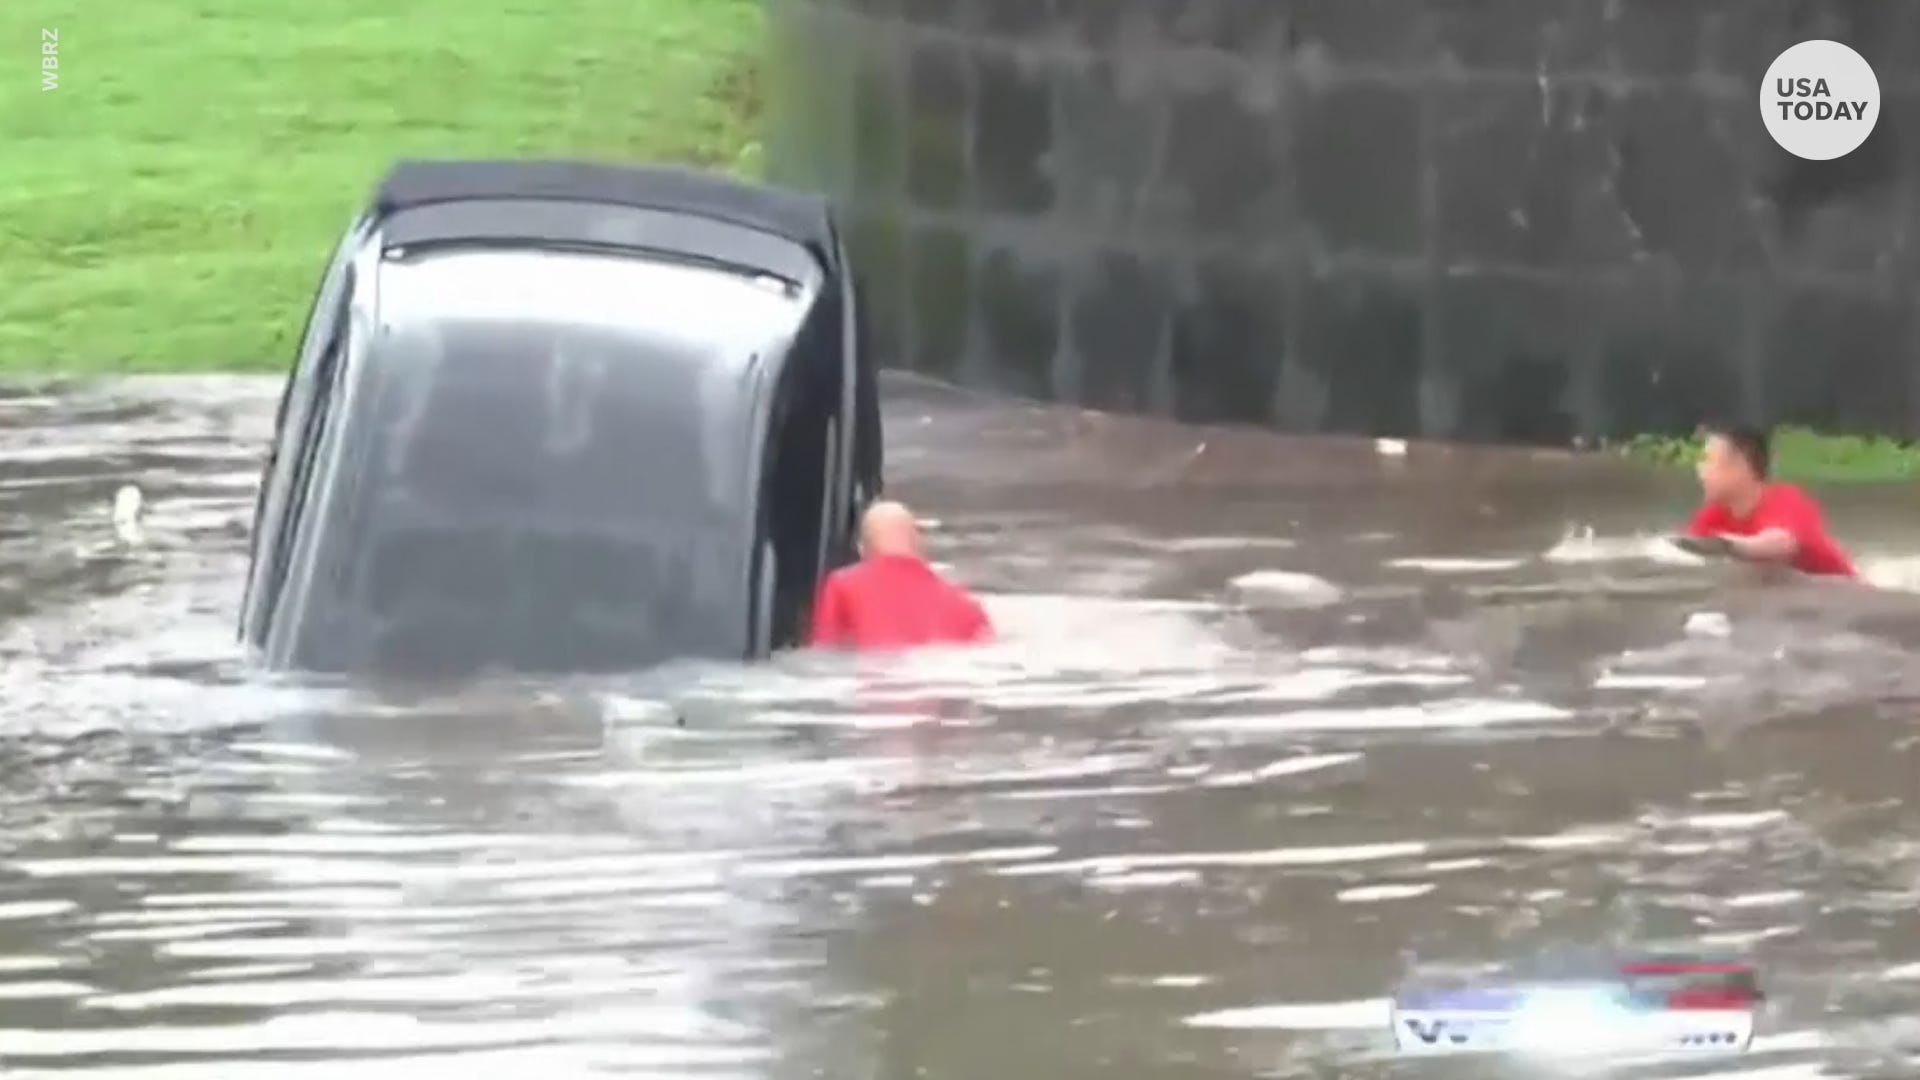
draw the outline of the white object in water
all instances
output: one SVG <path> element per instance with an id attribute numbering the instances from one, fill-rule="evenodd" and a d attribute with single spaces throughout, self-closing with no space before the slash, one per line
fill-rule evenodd
<path id="1" fill-rule="evenodd" d="M 1390 457 L 1404 457 L 1408 449 L 1407 443 L 1404 439 L 1379 438 L 1374 441 L 1377 454 Z"/>
<path id="2" fill-rule="evenodd" d="M 111 520 L 117 538 L 126 545 L 137 546 L 144 543 L 144 531 L 141 524 L 143 508 L 143 494 L 136 485 L 128 484 L 118 488 L 113 502 Z"/>
<path id="3" fill-rule="evenodd" d="M 1693 612 L 1688 618 L 1685 625 L 1685 632 L 1690 636 L 1713 637 L 1723 638 L 1730 635 L 1731 627 L 1728 617 L 1720 612 Z"/>
<path id="4" fill-rule="evenodd" d="M 1286 606 L 1307 607 L 1325 607 L 1340 602 L 1343 597 L 1342 591 L 1335 585 L 1313 575 L 1277 570 L 1260 570 L 1241 575 L 1232 581 L 1233 588 L 1243 592 L 1257 594 L 1269 602 L 1278 602 Z"/>

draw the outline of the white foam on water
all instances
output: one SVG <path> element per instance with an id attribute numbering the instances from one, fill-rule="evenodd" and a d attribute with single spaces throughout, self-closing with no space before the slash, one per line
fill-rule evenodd
<path id="1" fill-rule="evenodd" d="M 1456 662 L 1449 656 L 1440 653 L 1390 647 L 1385 648 L 1342 645 L 1312 647 L 1303 651 L 1299 657 L 1302 662 L 1312 664 L 1367 666 L 1389 669 L 1397 673 L 1409 671 L 1448 673 L 1447 678 L 1462 678 L 1455 670 Z"/>
<path id="2" fill-rule="evenodd" d="M 1320 866 L 1414 858 L 1427 854 L 1431 845 L 1421 841 L 1402 841 L 1360 845 L 1279 848 L 1263 850 L 1098 856 L 1006 867 L 994 871 L 998 876 L 1019 877 L 1059 874 L 1124 875 L 1147 870 L 1172 869 L 1188 870 L 1215 867 L 1261 867 Z"/>
<path id="3" fill-rule="evenodd" d="M 275 930 L 288 925 L 289 921 L 283 918 L 260 920 L 179 922 L 152 926 L 102 930 L 96 929 L 88 935 L 89 940 L 96 942 L 119 941 L 174 941 L 223 935 Z"/>
<path id="4" fill-rule="evenodd" d="M 928 722 L 931 717 L 925 713 L 910 711 L 896 711 L 877 708 L 864 708 L 842 713 L 816 713 L 797 710 L 765 709 L 755 712 L 749 722 L 770 727 L 833 729 L 852 731 L 894 731 L 914 728 Z"/>
<path id="5" fill-rule="evenodd" d="M 1724 638 L 1730 636 L 1732 629 L 1731 622 L 1725 614 L 1717 612 L 1699 611 L 1689 614 L 1683 626 L 1684 633 L 1691 637 L 1714 638 Z"/>
<path id="6" fill-rule="evenodd" d="M 1722 906 L 1741 909 L 1750 908 L 1779 906 L 1798 902 L 1804 899 L 1806 894 L 1798 890 L 1781 890 L 1775 891 L 1735 895 L 1718 901 Z"/>
<path id="7" fill-rule="evenodd" d="M 521 855 L 501 862 L 449 862 L 441 865 L 367 858 L 322 858 L 303 856 L 222 855 L 67 857 L 18 860 L 13 867 L 31 877 L 44 879 L 194 876 L 253 876 L 290 885 L 435 885 L 477 882 L 500 882 L 544 878 L 659 874 L 663 871 L 735 863 L 749 857 L 785 853 L 734 850 L 691 853 L 636 853 L 539 859 Z"/>
<path id="8" fill-rule="evenodd" d="M 53 1070 L 9 1068 L 8 1080 L 205 1080 L 216 1073 L 220 1080 L 336 1080 L 347 1071 L 357 1080 L 417 1080 L 421 1077 L 457 1076 L 464 1080 L 520 1080 L 539 1075 L 574 1077 L 617 1075 L 625 1080 L 687 1080 L 688 1075 L 734 1076 L 728 1072 L 691 1074 L 684 1068 L 662 1060 L 662 1051 L 629 1047 L 613 1041 L 579 1040 L 568 1044 L 452 1050 L 447 1052 L 412 1052 L 380 1057 L 355 1056 L 347 1061 L 310 1061 L 222 1056 L 215 1066 L 203 1060 L 141 1065 L 116 1064 L 94 1068 L 65 1065 Z"/>
<path id="9" fill-rule="evenodd" d="M 1135 597 L 1094 596 L 1060 593 L 1023 592 L 1019 593 L 986 593 L 981 601 L 995 613 L 1011 616 L 1016 622 L 1029 620 L 1039 622 L 1062 620 L 1078 624 L 1084 622 L 1106 623 L 1110 619 L 1146 615 L 1218 613 L 1226 609 L 1217 601 Z"/>
<path id="10" fill-rule="evenodd" d="M 900 874 L 881 874 L 860 879 L 856 884 L 860 887 L 871 889 L 909 889 L 918 885 L 918 878 L 909 872 Z"/>
<path id="11" fill-rule="evenodd" d="M 265 906 L 280 905 L 290 907 L 332 907 L 358 909 L 376 909 L 396 906 L 405 901 L 405 890 L 397 886 L 378 888 L 285 888 L 184 893 L 156 893 L 143 896 L 140 903 L 151 908 L 187 907 L 194 908 Z"/>
<path id="12" fill-rule="evenodd" d="M 1826 1066 L 1814 1063 L 1792 1063 L 1780 1065 L 1771 1065 L 1748 1068 L 1737 1068 L 1730 1071 L 1716 1071 L 1711 1075 L 1717 1080 L 1830 1080 L 1836 1074 Z M 1775 1052 L 1789 1048 L 1765 1045 L 1764 1038 L 1756 1037 L 1749 1045 L 1747 1054 Z"/>
<path id="13" fill-rule="evenodd" d="M 968 693 L 967 697 L 977 704 L 998 709 L 1036 709 L 1059 708 L 1096 709 L 1138 704 L 1169 703 L 1203 695 L 1217 685 L 1217 680 L 1179 674 L 1116 677 L 1103 680 L 1095 687 L 1073 678 L 1052 679 L 1015 676 L 995 685 L 986 685 Z"/>
<path id="14" fill-rule="evenodd" d="M 1416 570 L 1438 574 L 1466 574 L 1500 572 L 1515 570 L 1525 565 L 1526 559 L 1517 558 L 1414 557 L 1390 559 L 1386 564 L 1389 568 Z"/>
<path id="15" fill-rule="evenodd" d="M 1703 934 L 1697 940 L 1700 947 L 1710 950 L 1750 950 L 1764 942 L 1781 938 L 1797 936 L 1803 929 L 1798 926 L 1773 926 L 1750 931 L 1732 931 Z"/>
<path id="16" fill-rule="evenodd" d="M 1592 528 L 1576 528 L 1569 531 L 1541 556 L 1545 561 L 1560 564 L 1587 564 L 1632 561 L 1652 562 L 1663 565 L 1700 567 L 1708 565 L 1708 560 L 1681 549 L 1664 536 L 1635 535 L 1631 536 L 1597 536 Z"/>
<path id="17" fill-rule="evenodd" d="M 869 856 L 803 858 L 776 860 L 742 866 L 733 872 L 743 878 L 784 878 L 854 874 L 866 875 L 931 869 L 949 865 L 985 864 L 1045 859 L 1058 853 L 1058 849 L 1047 844 L 939 854 L 908 854 Z"/>
<path id="18" fill-rule="evenodd" d="M 353 1004 L 402 1006 L 561 999 L 578 1000 L 596 997 L 639 996 L 670 990 L 684 982 L 681 975 L 663 972 L 628 971 L 616 963 L 603 973 L 577 973 L 563 983 L 539 982 L 522 971 L 512 974 L 474 972 L 456 975 L 351 977 L 201 982 L 149 991 L 99 995 L 84 1001 L 85 1008 L 126 1012 L 185 1007 L 274 1007 Z"/>
<path id="19" fill-rule="evenodd" d="M 597 790 L 648 788 L 694 788 L 704 786 L 787 790 L 833 788 L 865 789 L 913 775 L 926 764 L 919 759 L 902 756 L 879 757 L 741 766 L 690 767 L 605 771 L 562 778 L 564 786 Z"/>
<path id="20" fill-rule="evenodd" d="M 213 982 L 257 979 L 276 979 L 286 976 L 296 976 L 313 971 L 317 964 L 307 961 L 279 961 L 220 964 L 198 968 L 184 974 L 188 980 Z"/>
<path id="21" fill-rule="evenodd" d="M 1672 823 L 1684 827 L 1716 831 L 1741 830 L 1777 824 L 1789 820 L 1789 815 L 1779 809 L 1751 812 L 1695 815 L 1682 818 Z"/>
<path id="22" fill-rule="evenodd" d="M 0 982 L 0 1002 L 39 1000 L 53 1000 L 83 998 L 95 991 L 93 987 L 80 983 L 62 980 L 43 980 L 45 981 Z"/>
<path id="23" fill-rule="evenodd" d="M 18 974 L 37 973 L 56 970 L 69 966 L 73 966 L 72 962 L 58 957 L 46 956 L 0 956 L 0 974 Z"/>
<path id="24" fill-rule="evenodd" d="M 307 1052 L 459 1049 L 596 1038 L 631 1042 L 636 1034 L 658 1030 L 662 1025 L 661 1009 L 632 1007 L 602 1009 L 536 1020 L 492 1019 L 480 1022 L 440 1022 L 383 1012 L 355 1011 L 312 1012 L 220 1026 L 152 1025 L 106 1029 L 0 1029 L 0 1060 L 11 1058 L 8 1077 L 16 1076 L 20 1058 L 57 1058 L 114 1054 L 257 1054 Z M 661 1068 L 759 1064 L 773 1056 L 765 1047 L 729 1046 L 714 1039 L 630 1045 L 626 1053 L 633 1060 L 653 1059 Z M 197 1075 L 232 1076 L 225 1063 L 212 1069 L 197 1063 Z M 553 1061 L 543 1053 L 538 1071 L 551 1074 Z M 358 1076 L 366 1063 L 356 1060 L 353 1067 Z M 685 1027 L 684 1018 L 676 1015 L 674 1027 Z M 277 1074 L 288 1067 L 283 1063 L 274 1064 Z M 125 1075 L 117 1066 L 109 1075 Z"/>
<path id="25" fill-rule="evenodd" d="M 1564 709 L 1538 702 L 1490 699 L 1482 700 L 1458 700 L 1419 705 L 1342 709 L 1306 709 L 1288 713 L 1223 717 L 1181 722 L 1176 726 L 1189 731 L 1252 733 L 1327 730 L 1399 730 L 1469 728 L 1569 720 L 1575 715 Z"/>
<path id="26" fill-rule="evenodd" d="M 274 757 L 336 763 L 355 760 L 355 755 L 344 749 L 333 746 L 318 744 L 275 743 L 248 743 L 243 749 L 250 754 L 263 757 Z"/>
<path id="27" fill-rule="evenodd" d="M 1203 776 L 1199 782 L 1202 787 L 1229 787 L 1248 786 L 1276 778 L 1323 770 L 1359 761 L 1363 755 L 1357 753 L 1334 753 L 1330 754 L 1306 755 L 1278 760 L 1255 769 Z"/>
<path id="28" fill-rule="evenodd" d="M 1352 668 L 1332 668 L 1320 667 L 1273 675 L 1255 685 L 1218 687 L 1192 695 L 1194 702 L 1204 704 L 1232 704 L 1319 701 L 1353 690 L 1373 688 L 1429 688 L 1459 686 L 1472 682 L 1468 675 L 1414 672 L 1372 673 Z"/>
<path id="29" fill-rule="evenodd" d="M 1481 857 L 1467 857 L 1427 862 L 1420 868 L 1423 872 L 1432 874 L 1457 872 L 1488 868 L 1494 865 L 1492 860 Z"/>
<path id="30" fill-rule="evenodd" d="M 1535 851 L 1549 851 L 1572 850 L 1623 844 L 1631 840 L 1634 834 L 1629 829 L 1602 826 L 1598 827 L 1579 827 L 1554 834 L 1530 836 L 1508 836 L 1503 838 L 1504 844 Z"/>
<path id="31" fill-rule="evenodd" d="M 201 835 L 181 838 L 172 844 L 172 850 L 195 853 L 312 855 L 317 854 L 379 855 L 449 854 L 506 849 L 551 850 L 557 842 L 578 847 L 577 839 L 508 833 L 496 837 L 454 833 L 430 835 L 348 831 L 344 832 L 274 835 Z"/>
<path id="32" fill-rule="evenodd" d="M 1908 554 L 1856 553 L 1855 561 L 1862 581 L 1882 589 L 1905 592 L 1920 592 L 1920 555 Z"/>
<path id="33" fill-rule="evenodd" d="M 1197 695 L 1212 703 L 1270 702 L 1303 702 L 1324 700 L 1361 685 L 1368 675 L 1359 669 L 1322 667 L 1275 674 L 1264 679 L 1257 685 L 1228 690 L 1217 689 Z"/>
<path id="34" fill-rule="evenodd" d="M 1174 554 L 1249 551 L 1260 549 L 1289 549 L 1296 546 L 1295 541 L 1286 538 L 1269 536 L 1197 536 L 1171 539 L 1144 538 L 1138 541 L 1141 546 Z"/>
<path id="35" fill-rule="evenodd" d="M 1625 690 L 1634 691 L 1657 690 L 1686 690 L 1703 688 L 1710 682 L 1706 677 L 1688 675 L 1631 674 L 1606 672 L 1595 678 L 1594 688 L 1598 690 Z"/>
<path id="36" fill-rule="evenodd" d="M 1336 894 L 1336 900 L 1346 903 L 1367 903 L 1416 898 L 1432 892 L 1437 886 L 1433 883 L 1408 883 L 1404 884 L 1385 884 L 1347 888 Z"/>
<path id="37" fill-rule="evenodd" d="M 338 957 L 362 958 L 385 955 L 426 955 L 440 953 L 441 946 L 430 941 L 362 936 L 334 937 L 290 937 L 223 940 L 183 940 L 167 942 L 157 951 L 174 957 L 232 960 Z"/>
<path id="38" fill-rule="evenodd" d="M 1173 793 L 1185 790 L 1185 785 L 1171 784 L 1136 784 L 1081 788 L 1053 788 L 1016 790 L 994 793 L 992 797 L 1007 800 L 1021 801 L 1048 802 L 1065 799 L 1080 799 L 1134 797 Z"/>
<path id="39" fill-rule="evenodd" d="M 1247 601 L 1267 606 L 1314 608 L 1331 606 L 1344 600 L 1344 593 L 1338 586 L 1314 575 L 1273 569 L 1248 572 L 1232 579 L 1230 586 L 1242 594 Z"/>
<path id="40" fill-rule="evenodd" d="M 240 907 L 157 907 L 134 910 L 102 912 L 92 920 L 95 927 L 116 927 L 187 926 L 255 923 L 277 927 L 304 921 L 349 918 L 362 921 L 409 922 L 475 920 L 498 914 L 498 906 L 429 906 L 397 900 L 394 904 L 380 907 L 340 908 L 295 905 Z"/>
<path id="41" fill-rule="evenodd" d="M 1193 1015 L 1184 1020 L 1184 1026 L 1209 1029 L 1321 1031 L 1379 1029 L 1384 1035 L 1390 1022 L 1392 1006 L 1389 999 L 1378 998 L 1351 1001 L 1312 1003 L 1293 1003 L 1231 1009 Z"/>
<path id="42" fill-rule="evenodd" d="M 0 903 L 0 921 L 29 920 L 37 920 L 75 910 L 77 906 L 72 900 L 45 900 L 43 901 L 21 901 Z"/>
<path id="43" fill-rule="evenodd" d="M 564 900 L 591 897 L 621 896 L 626 906 L 651 910 L 668 910 L 680 908 L 713 908 L 726 903 L 729 895 L 718 886 L 724 883 L 720 874 L 682 875 L 670 878 L 654 875 L 522 881 L 503 883 L 496 890 L 499 897 L 518 900 Z M 493 913 L 483 909 L 475 909 L 476 918 Z"/>
<path id="44" fill-rule="evenodd" d="M 961 768 L 947 775 L 922 784 L 928 788 L 1051 781 L 1105 777 L 1148 766 L 1154 761 L 1151 755 L 1142 753 L 1099 754 L 1082 761 L 1022 769 L 971 771 Z"/>
<path id="45" fill-rule="evenodd" d="M 1164 870 L 1160 871 L 1141 871 L 1098 876 L 1088 879 L 1087 886 L 1110 891 L 1128 891 L 1138 889 L 1149 889 L 1196 884 L 1202 880 L 1198 872 L 1190 870 Z"/>

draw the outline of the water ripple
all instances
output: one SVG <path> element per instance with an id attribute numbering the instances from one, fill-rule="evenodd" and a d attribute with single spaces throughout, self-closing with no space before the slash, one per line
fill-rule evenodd
<path id="1" fill-rule="evenodd" d="M 690 664 L 616 680 L 342 691 L 252 679 L 231 639 L 252 489 L 278 393 L 277 380 L 160 381 L 0 398 L 0 508 L 0 598 L 0 1055 L 9 1075 L 118 1078 L 460 1076 L 1072 1075 L 1102 1068 L 1141 1077 L 1385 1075 L 1385 992 L 1420 967 L 1479 972 L 1569 947 L 1727 948 L 1758 958 L 1776 1000 L 1743 1077 L 1912 1075 L 1920 1004 L 1920 740 L 1912 725 L 1920 610 L 1727 581 L 1659 539 L 1675 493 L 1620 476 L 1591 487 L 1547 466 L 1425 453 L 1383 464 L 1370 447 L 1010 407 L 903 379 L 889 383 L 892 482 L 940 519 L 935 554 L 983 592 L 1004 640 L 990 649 L 877 660 L 795 655 L 753 668 Z M 116 538 L 109 507 L 129 482 L 146 504 L 138 550 Z M 1888 542 L 1869 561 L 1883 577 L 1916 558 Z M 1690 616 L 1723 614 L 1726 634 L 1688 635 Z M 1871 520 L 1836 496 L 1835 520 Z"/>

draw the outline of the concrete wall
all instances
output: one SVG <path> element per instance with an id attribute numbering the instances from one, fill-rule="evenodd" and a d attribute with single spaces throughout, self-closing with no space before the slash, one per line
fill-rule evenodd
<path id="1" fill-rule="evenodd" d="M 847 209 L 879 333 L 892 364 L 1039 397 L 1292 429 L 1550 442 L 1633 431 L 1689 429 L 1703 414 L 1920 433 L 1920 253 L 1920 2 L 1882 0 L 768 0 L 774 32 L 772 166 L 776 177 L 833 191 Z M 1815 36 L 1851 43 L 1876 68 L 1884 98 L 1875 134 L 1851 156 L 1821 164 L 1792 158 L 1769 140 L 1758 112 L 1759 79 L 1781 49 Z"/>

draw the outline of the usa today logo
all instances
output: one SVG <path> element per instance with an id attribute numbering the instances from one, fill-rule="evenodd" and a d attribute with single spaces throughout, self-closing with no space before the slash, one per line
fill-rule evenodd
<path id="1" fill-rule="evenodd" d="M 1782 148 L 1803 159 L 1826 160 L 1842 157 L 1860 146 L 1875 127 L 1880 103 L 1880 88 L 1872 68 L 1853 48 L 1831 40 L 1808 40 L 1792 46 L 1779 55 L 1767 71 L 1760 90 L 1760 108 L 1767 131 Z"/>

